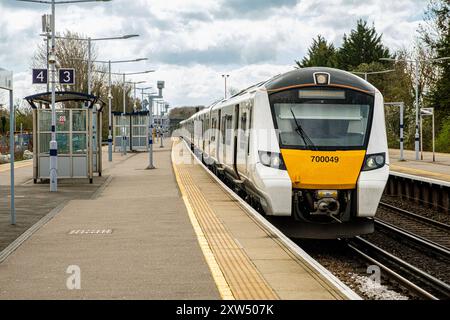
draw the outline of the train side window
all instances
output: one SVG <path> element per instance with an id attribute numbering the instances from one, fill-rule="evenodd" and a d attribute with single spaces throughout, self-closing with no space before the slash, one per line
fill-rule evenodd
<path id="1" fill-rule="evenodd" d="M 226 142 L 224 142 L 228 145 L 230 145 L 231 141 L 231 137 L 232 121 L 232 116 L 228 115 L 226 115 L 226 123 L 225 127 L 226 131 L 225 130 Z"/>
<path id="2" fill-rule="evenodd" d="M 225 144 L 225 139 L 226 123 L 226 116 L 225 114 L 222 118 L 221 132 L 222 136 L 222 144 Z"/>
<path id="3" fill-rule="evenodd" d="M 215 139 L 215 118 L 212 118 L 211 121 L 210 133 L 211 137 L 210 140 L 212 143 Z"/>
<path id="4" fill-rule="evenodd" d="M 242 116 L 241 115 L 240 132 L 240 149 L 244 149 L 245 150 L 246 141 L 245 137 L 247 129 L 247 112 L 244 112 Z"/>

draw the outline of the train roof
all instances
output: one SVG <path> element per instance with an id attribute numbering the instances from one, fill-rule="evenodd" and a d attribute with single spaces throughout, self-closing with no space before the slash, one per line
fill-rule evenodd
<path id="1" fill-rule="evenodd" d="M 374 86 L 360 77 L 350 72 L 332 68 L 322 67 L 310 67 L 308 68 L 300 68 L 278 75 L 266 80 L 253 85 L 245 89 L 226 99 L 216 101 L 209 106 L 190 117 L 187 121 L 192 120 L 196 117 L 213 109 L 223 103 L 234 103 L 230 100 L 238 99 L 241 96 L 260 90 L 266 90 L 269 94 L 288 89 L 315 86 L 317 86 L 315 74 L 328 74 L 328 83 L 322 85 L 325 87 L 329 86 L 334 87 L 345 88 L 363 92 L 369 94 L 373 95 L 377 90 Z"/>
<path id="2" fill-rule="evenodd" d="M 297 87 L 317 85 L 315 77 L 315 73 L 323 73 L 329 75 L 328 83 L 323 86 L 343 87 L 365 92 L 370 94 L 374 94 L 376 89 L 369 83 L 360 77 L 349 72 L 333 68 L 317 67 L 312 67 L 310 68 L 302 68 L 291 71 L 275 77 L 264 83 L 264 87 L 269 93 Z"/>

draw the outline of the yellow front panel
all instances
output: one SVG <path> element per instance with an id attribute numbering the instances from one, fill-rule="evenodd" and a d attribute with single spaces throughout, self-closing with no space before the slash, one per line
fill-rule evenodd
<path id="1" fill-rule="evenodd" d="M 330 151 L 321 151 L 282 149 L 281 152 L 289 175 L 293 184 L 293 188 L 306 189 L 352 189 L 356 187 L 356 183 L 366 154 L 366 150 Z"/>

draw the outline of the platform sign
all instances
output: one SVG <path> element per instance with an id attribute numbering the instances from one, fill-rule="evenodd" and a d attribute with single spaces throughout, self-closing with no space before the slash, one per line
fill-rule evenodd
<path id="1" fill-rule="evenodd" d="M 420 109 L 421 113 L 422 116 L 433 115 L 434 109 L 435 108 L 422 108 Z"/>
<path id="2" fill-rule="evenodd" d="M 35 84 L 47 84 L 48 82 L 48 70 L 46 69 L 32 69 L 32 83 Z"/>
<path id="3" fill-rule="evenodd" d="M 60 117 L 59 115 L 59 122 L 61 125 L 65 125 L 64 124 L 66 121 L 66 117 L 65 115 L 61 115 Z"/>
<path id="4" fill-rule="evenodd" d="M 13 75 L 12 71 L 10 71 L 0 68 L 0 88 L 8 90 L 12 90 L 13 84 Z"/>
<path id="5" fill-rule="evenodd" d="M 75 69 L 71 68 L 63 68 L 59 69 L 59 83 L 65 85 L 74 85 L 75 83 Z"/>

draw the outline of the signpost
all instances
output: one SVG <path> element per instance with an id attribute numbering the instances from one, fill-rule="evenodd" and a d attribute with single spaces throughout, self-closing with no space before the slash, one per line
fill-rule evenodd
<path id="1" fill-rule="evenodd" d="M 404 156 L 404 102 L 388 102 L 384 103 L 385 107 L 387 105 L 399 106 L 400 108 L 400 159 L 398 160 L 403 161 L 405 161 Z"/>
<path id="2" fill-rule="evenodd" d="M 433 151 L 432 161 L 435 162 L 435 127 L 434 112 L 434 108 L 421 108 L 420 111 L 420 136 L 421 156 L 421 160 L 423 160 L 423 137 L 422 133 L 423 125 L 423 117 L 426 116 L 431 116 L 432 118 L 432 153 Z"/>
<path id="3" fill-rule="evenodd" d="M 14 225 L 16 224 L 15 206 L 15 194 L 14 171 L 14 154 L 15 148 L 14 133 L 14 117 L 13 92 L 13 73 L 4 69 L 0 68 L 0 88 L 9 91 L 10 95 L 10 155 L 10 202 L 10 206 L 11 224 Z"/>
<path id="4" fill-rule="evenodd" d="M 48 82 L 48 70 L 46 69 L 32 69 L 32 84 L 47 84 Z"/>
<path id="5" fill-rule="evenodd" d="M 65 85 L 75 85 L 75 69 L 71 68 L 60 68 L 59 71 L 59 83 Z"/>

